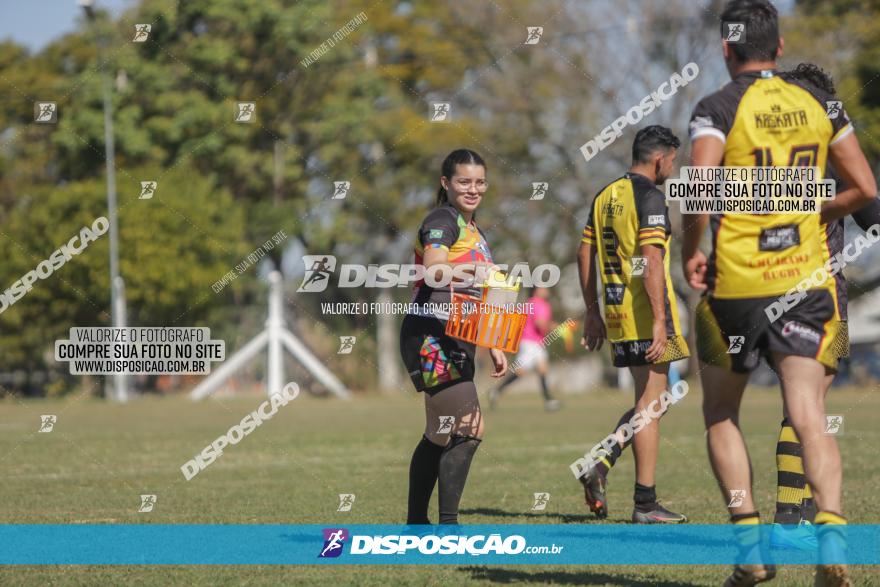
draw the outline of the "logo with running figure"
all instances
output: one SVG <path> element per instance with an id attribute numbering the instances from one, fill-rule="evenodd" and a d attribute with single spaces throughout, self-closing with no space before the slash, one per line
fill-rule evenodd
<path id="1" fill-rule="evenodd" d="M 531 508 L 532 511 L 541 511 L 545 510 L 548 503 L 550 499 L 550 494 L 545 492 L 537 492 L 533 494 L 534 500 L 533 506 Z"/>
<path id="2" fill-rule="evenodd" d="M 57 422 L 57 415 L 41 415 L 41 422 L 40 427 L 38 430 L 39 433 L 49 433 L 53 431 L 55 423 Z"/>
<path id="3" fill-rule="evenodd" d="M 144 494 L 140 495 L 141 499 L 141 504 L 138 510 L 139 513 L 147 513 L 153 511 L 155 505 L 157 501 L 157 496 L 154 494 Z"/>
<path id="4" fill-rule="evenodd" d="M 340 528 L 331 528 L 327 529 L 323 529 L 324 543 L 318 558 L 334 558 L 339 557 L 342 553 L 345 540 L 350 536 L 348 530 Z"/>
<path id="5" fill-rule="evenodd" d="M 525 44 L 529 45 L 533 45 L 537 44 L 540 40 L 543 33 L 543 27 L 527 27 L 527 38 Z"/>
<path id="6" fill-rule="evenodd" d="M 151 24 L 135 24 L 135 35 L 133 39 L 132 38 L 133 42 L 141 43 L 147 40 L 151 31 Z"/>
<path id="7" fill-rule="evenodd" d="M 331 199 L 345 199 L 350 188 L 350 181 L 334 181 L 334 192 Z"/>
<path id="8" fill-rule="evenodd" d="M 356 497 L 355 494 L 339 494 L 338 496 L 340 501 L 339 505 L 337 509 L 338 512 L 346 512 L 351 511 Z"/>
<path id="9" fill-rule="evenodd" d="M 647 265 L 647 258 L 645 257 L 635 256 L 630 259 L 631 276 L 641 276 L 643 275 Z"/>
<path id="10" fill-rule="evenodd" d="M 447 434 L 452 433 L 455 422 L 455 416 L 438 416 L 439 424 L 436 434 Z"/>
<path id="11" fill-rule="evenodd" d="M 840 115 L 843 110 L 843 106 L 842 101 L 826 101 L 826 111 L 828 119 L 837 119 Z"/>
<path id="12" fill-rule="evenodd" d="M 335 269 L 336 264 L 336 260 L 335 256 L 329 255 L 305 255 L 303 259 L 305 270 L 304 280 L 296 292 L 321 292 L 325 290 L 329 282 L 329 278 Z"/>
<path id="13" fill-rule="evenodd" d="M 725 22 L 724 25 L 724 40 L 730 43 L 745 43 L 745 23 L 729 22 Z"/>
<path id="14" fill-rule="evenodd" d="M 141 191 L 138 199 L 152 199 L 154 195 L 157 188 L 157 181 L 141 181 Z"/>
<path id="15" fill-rule="evenodd" d="M 340 336 L 340 346 L 337 354 L 351 354 L 353 347 L 356 342 L 356 336 Z"/>
<path id="16" fill-rule="evenodd" d="M 843 415 L 826 415 L 826 422 L 824 434 L 829 435 L 839 435 L 843 433 L 844 417 Z"/>
<path id="17" fill-rule="evenodd" d="M 430 118 L 431 122 L 448 122 L 451 109 L 451 104 L 446 102 L 431 103 Z"/>
<path id="18" fill-rule="evenodd" d="M 744 502 L 746 495 L 746 490 L 742 489 L 734 489 L 730 490 L 730 494 L 731 498 L 728 505 L 729 508 L 740 507 Z"/>
<path id="19" fill-rule="evenodd" d="M 549 182 L 532 182 L 532 194 L 529 200 L 542 200 L 545 196 L 549 188 Z"/>
<path id="20" fill-rule="evenodd" d="M 743 347 L 745 340 L 744 336 L 735 335 L 733 336 L 728 336 L 729 342 L 728 354 L 739 354 Z"/>
<path id="21" fill-rule="evenodd" d="M 236 102 L 236 109 L 234 121 L 238 123 L 251 123 L 255 121 L 255 102 Z"/>
<path id="22" fill-rule="evenodd" d="M 48 124 L 57 123 L 57 104 L 54 102 L 35 102 L 34 106 L 35 122 L 39 123 Z"/>

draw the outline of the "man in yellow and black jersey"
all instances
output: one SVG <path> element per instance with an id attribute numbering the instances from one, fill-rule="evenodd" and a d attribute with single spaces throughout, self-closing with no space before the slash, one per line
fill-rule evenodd
<path id="1" fill-rule="evenodd" d="M 818 214 L 785 215 L 715 214 L 710 220 L 714 248 L 705 267 L 705 284 L 708 292 L 697 312 L 697 330 L 702 333 L 697 350 L 702 362 L 746 373 L 756 367 L 762 355 L 774 351 L 816 359 L 829 369 L 837 369 L 837 355 L 832 347 L 838 325 L 836 291 L 831 281 L 809 292 L 805 300 L 779 320 L 771 323 L 759 316 L 773 300 L 801 282 L 830 258 L 828 238 Z M 825 169 L 830 147 L 851 138 L 853 128 L 842 107 L 834 118 L 827 116 L 826 104 L 840 101 L 812 85 L 770 69 L 743 71 L 721 90 L 703 99 L 694 110 L 690 125 L 693 144 L 713 142 L 715 149 L 710 154 L 721 159 L 708 162 L 729 166 L 808 166 Z M 727 352 L 735 340 L 738 353 Z"/>
<path id="2" fill-rule="evenodd" d="M 771 546 L 778 548 L 815 549 L 816 543 L 811 526 L 816 514 L 811 488 L 805 479 L 802 458 L 802 446 L 786 414 L 783 419 L 776 447 L 777 481 L 776 510 L 770 540 Z M 838 271 L 833 277 L 829 277 L 834 283 L 839 319 L 834 340 L 831 344 L 831 350 L 838 359 L 850 356 L 847 319 L 847 283 L 842 271 Z M 824 224 L 827 245 L 830 254 L 837 259 L 836 263 L 848 263 L 859 249 L 856 243 L 845 246 L 844 233 L 844 218 Z M 794 70 L 779 74 L 787 78 L 797 78 L 833 96 L 837 94 L 832 77 L 816 65 L 809 63 L 800 63 Z M 851 216 L 857 226 L 866 232 L 877 232 L 880 228 L 880 201 L 876 198 L 867 205 L 853 212 Z M 825 173 L 826 179 L 835 179 L 837 191 L 843 191 L 845 187 L 830 164 Z M 831 371 L 826 374 L 823 384 L 824 394 L 828 392 L 836 372 Z"/>
<path id="3" fill-rule="evenodd" d="M 682 334 L 669 268 L 670 257 L 667 253 L 671 234 L 671 227 L 664 195 L 656 186 L 657 178 L 650 178 L 637 172 L 630 171 L 601 190 L 594 200 L 582 236 L 582 243 L 596 248 L 597 269 L 601 275 L 606 336 L 612 347 L 613 365 L 621 368 L 668 362 L 687 357 L 687 346 Z M 650 257 L 656 258 L 660 265 L 649 273 L 655 280 L 663 312 L 656 315 L 646 274 Z M 654 340 L 654 326 L 663 329 L 658 341 L 665 341 L 665 351 L 657 356 L 647 354 Z M 672 133 L 662 127 L 648 127 L 638 139 L 647 140 L 652 132 Z M 668 140 L 672 144 L 679 139 L 673 137 Z M 677 147 L 669 147 L 673 156 Z"/>
<path id="4" fill-rule="evenodd" d="M 661 126 L 650 126 L 638 132 L 633 145 L 633 164 L 629 172 L 602 189 L 593 201 L 578 255 L 581 284 L 586 307 L 583 344 L 589 350 L 598 350 L 606 337 L 610 342 L 615 367 L 630 369 L 635 383 L 635 406 L 623 415 L 600 458 L 584 467 L 579 478 L 583 486 L 587 505 L 600 518 L 607 516 L 606 477 L 623 450 L 632 442 L 636 460 L 636 480 L 632 521 L 638 523 L 680 523 L 687 520 L 685 516 L 666 509 L 657 502 L 654 479 L 659 446 L 659 418 L 668 404 L 652 412 L 653 417 L 640 428 L 636 419 L 658 402 L 666 390 L 669 362 L 688 356 L 688 348 L 681 332 L 676 302 L 669 272 L 669 244 L 671 229 L 664 195 L 657 188 L 670 174 L 680 142 L 669 129 Z M 596 278 L 597 269 L 601 279 L 605 316 L 601 317 Z"/>
<path id="5" fill-rule="evenodd" d="M 723 56 L 732 79 L 723 89 L 699 101 L 691 121 L 692 166 L 814 166 L 822 170 L 829 159 L 848 188 L 823 205 L 820 215 L 722 215 L 711 218 L 713 250 L 708 260 L 699 250 L 699 242 L 709 218 L 702 214 L 686 219 L 682 249 L 685 276 L 691 285 L 707 292 L 697 311 L 696 322 L 709 456 L 733 521 L 742 530 L 760 521 L 751 492 L 750 462 L 739 424 L 739 406 L 748 376 L 762 355 L 769 355 L 779 375 L 787 411 L 803 445 L 805 471 L 820 511 L 816 517 L 822 549 L 842 541 L 841 462 L 834 436 L 824 435 L 823 381 L 826 366 L 833 367 L 830 348 L 837 311 L 834 288 L 822 287 L 808 291 L 805 299 L 771 323 L 763 309 L 826 263 L 829 257 L 823 224 L 846 215 L 869 202 L 877 194 L 874 179 L 842 104 L 813 86 L 778 75 L 776 61 L 783 49 L 776 10 L 768 0 L 729 0 L 721 18 Z M 738 566 L 725 585 L 752 585 L 775 576 L 774 567 L 751 564 Z M 817 579 L 818 584 L 847 584 L 845 566 L 819 565 Z M 758 543 L 750 539 L 742 543 L 746 555 L 758 549 Z"/>

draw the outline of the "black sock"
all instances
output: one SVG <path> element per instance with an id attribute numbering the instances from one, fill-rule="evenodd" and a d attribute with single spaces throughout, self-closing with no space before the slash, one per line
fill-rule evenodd
<path id="1" fill-rule="evenodd" d="M 739 514 L 734 514 L 730 516 L 731 523 L 736 524 L 749 523 L 753 521 L 752 518 L 759 520 L 760 516 L 756 510 L 755 512 Z"/>
<path id="2" fill-rule="evenodd" d="M 439 462 L 439 473 L 438 482 L 440 524 L 457 524 L 459 505 L 467 478 L 472 458 L 481 441 L 477 438 L 453 435 L 443 452 Z"/>
<path id="3" fill-rule="evenodd" d="M 502 392 L 504 389 L 506 387 L 515 381 L 519 376 L 514 372 L 509 373 L 498 387 L 497 389 L 498 393 Z"/>
<path id="4" fill-rule="evenodd" d="M 801 514 L 801 518 L 811 523 L 813 523 L 818 512 L 817 507 L 813 498 L 806 498 L 803 500 L 800 512 Z"/>
<path id="5" fill-rule="evenodd" d="M 636 483 L 635 486 L 634 497 L 634 501 L 637 508 L 640 506 L 651 506 L 656 503 L 656 486 L 646 486 Z"/>
<path id="6" fill-rule="evenodd" d="M 409 488 L 407 524 L 430 524 L 428 517 L 428 510 L 430 499 L 437 481 L 440 459 L 445 447 L 434 444 L 423 436 L 412 456 L 409 473 Z"/>
<path id="7" fill-rule="evenodd" d="M 549 401 L 552 399 L 549 392 L 547 384 L 545 375 L 539 373 L 540 384 L 541 382 L 542 393 L 545 401 Z"/>
<path id="8" fill-rule="evenodd" d="M 596 466 L 597 470 L 605 477 L 622 453 L 623 450 L 631 444 L 632 435 L 629 440 L 622 446 L 618 443 L 614 444 L 610 452 L 601 459 Z M 635 408 L 632 408 L 622 415 L 615 428 L 614 433 L 622 425 L 629 422 L 635 412 Z"/>

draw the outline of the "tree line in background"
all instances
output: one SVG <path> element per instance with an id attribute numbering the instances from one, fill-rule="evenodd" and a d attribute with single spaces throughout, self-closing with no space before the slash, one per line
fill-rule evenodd
<path id="1" fill-rule="evenodd" d="M 719 0 L 702 7 L 685 0 L 649 4 L 635 0 L 590 2 L 449 3 L 340 1 L 140 0 L 116 19 L 103 13 L 34 54 L 10 41 L 0 44 L 0 279 L 3 291 L 106 211 L 102 70 L 112 77 L 120 235 L 120 271 L 125 280 L 129 325 L 206 326 L 233 351 L 262 327 L 266 291 L 256 268 L 247 271 L 217 294 L 210 287 L 280 229 L 291 238 L 266 256 L 280 268 L 283 254 L 328 253 L 347 263 L 410 262 L 416 226 L 433 203 L 440 162 L 449 150 L 468 145 L 488 160 L 491 188 L 478 217 L 499 262 L 555 263 L 566 269 L 558 295 L 568 317 L 579 317 L 572 263 L 591 195 L 628 166 L 630 132 L 587 165 L 577 149 L 691 60 L 700 64 L 701 76 L 642 124 L 666 123 L 684 138 L 690 110 L 699 97 L 726 82 L 718 41 Z M 810 59 L 833 73 L 871 161 L 880 155 L 879 9 L 868 1 L 803 1 L 784 21 L 787 67 Z M 101 238 L 0 314 L 0 373 L 57 371 L 52 355 L 53 343 L 75 325 L 109 325 L 108 238 Z M 356 334 L 375 350 L 376 316 L 323 317 L 319 301 L 374 301 L 377 291 L 328 288 L 326 297 L 297 295 L 291 281 L 286 302 L 306 340 L 326 352 L 333 334 Z M 368 19 L 307 67 L 300 62 L 361 11 Z M 34 124 L 35 101 L 57 102 L 58 124 Z M 451 103 L 451 122 L 431 123 L 428 110 L 433 100 Z M 234 122 L 235 102 L 256 102 L 256 122 Z M 3 388 L 42 391 L 43 384 L 26 377 Z M 551 184 L 544 200 L 530 201 L 532 182 Z M 331 199 L 334 181 L 351 181 L 348 197 Z M 132 43 L 137 23 L 152 24 L 147 42 Z M 545 27 L 540 42 L 524 45 L 527 26 Z M 153 199 L 139 199 L 142 180 L 158 182 Z M 391 293 L 400 302 L 409 297 L 403 289 Z M 57 389 L 68 390 L 71 382 L 61 378 Z"/>

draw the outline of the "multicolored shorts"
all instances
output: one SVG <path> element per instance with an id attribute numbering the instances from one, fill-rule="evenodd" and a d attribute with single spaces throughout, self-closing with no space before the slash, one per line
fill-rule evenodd
<path id="1" fill-rule="evenodd" d="M 445 322 L 436 318 L 408 315 L 403 320 L 400 336 L 400 351 L 404 364 L 417 391 L 423 391 L 432 395 L 455 384 L 467 381 L 473 381 L 475 345 L 449 337 L 445 333 Z"/>

